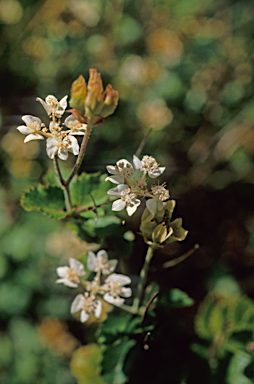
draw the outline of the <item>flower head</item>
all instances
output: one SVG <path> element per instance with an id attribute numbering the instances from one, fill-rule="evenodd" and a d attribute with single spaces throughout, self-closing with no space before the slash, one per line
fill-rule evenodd
<path id="1" fill-rule="evenodd" d="M 80 321 L 83 323 L 87 321 L 90 316 L 92 312 L 96 318 L 99 318 L 101 314 L 102 308 L 102 304 L 100 300 L 95 300 L 95 296 L 86 292 L 83 296 L 82 294 L 77 295 L 73 302 L 71 306 L 71 313 L 74 314 L 80 311 Z"/>
<path id="2" fill-rule="evenodd" d="M 121 306 L 124 302 L 123 296 L 125 298 L 126 298 L 130 297 L 132 293 L 131 288 L 127 287 L 123 287 L 126 285 L 131 283 L 131 279 L 127 276 L 120 274 L 113 273 L 105 280 L 105 284 L 102 287 L 102 289 L 107 292 L 103 295 L 103 299 L 109 303 L 117 306 Z"/>
<path id="3" fill-rule="evenodd" d="M 52 137 L 47 138 L 46 143 L 46 150 L 48 157 L 52 159 L 55 157 L 56 153 L 60 159 L 63 160 L 67 160 L 69 151 L 75 155 L 79 155 L 79 145 L 77 140 L 74 136 L 70 135 L 65 136 L 61 132 L 58 134 L 54 134 L 54 136 Z"/>
<path id="4" fill-rule="evenodd" d="M 120 199 L 114 201 L 112 205 L 112 210 L 115 211 L 120 211 L 124 209 L 126 206 L 126 210 L 129 216 L 131 216 L 137 209 L 141 202 L 140 200 L 136 198 L 136 194 L 132 192 L 128 185 L 123 184 L 119 184 L 116 188 L 113 188 L 108 191 L 108 194 L 112 196 L 119 197 Z"/>
<path id="5" fill-rule="evenodd" d="M 151 178 L 155 178 L 159 176 L 164 172 L 165 168 L 166 167 L 159 167 L 159 165 L 156 161 L 152 156 L 144 155 L 141 161 L 143 171 L 146 171 Z"/>
<path id="6" fill-rule="evenodd" d="M 32 140 L 43 140 L 44 138 L 42 133 L 41 132 L 42 123 L 40 119 L 31 115 L 24 115 L 26 116 L 22 116 L 22 120 L 25 122 L 26 126 L 24 125 L 18 126 L 17 129 L 23 134 L 27 135 L 25 139 L 24 138 L 24 143 L 28 142 Z"/>
<path id="7" fill-rule="evenodd" d="M 104 180 L 108 180 L 116 184 L 123 184 L 127 181 L 125 180 L 130 178 L 134 172 L 133 166 L 132 165 L 129 161 L 125 159 L 122 159 L 117 162 L 115 166 L 110 165 L 106 167 L 108 172 L 112 174 L 114 176 L 109 176 Z"/>
<path id="8" fill-rule="evenodd" d="M 56 281 L 56 283 L 62 283 L 67 286 L 72 287 L 77 287 L 80 281 L 80 277 L 85 275 L 84 266 L 82 263 L 77 260 L 73 258 L 69 258 L 69 267 L 67 266 L 62 266 L 57 268 L 57 275 L 61 278 Z"/>
<path id="9" fill-rule="evenodd" d="M 102 271 L 100 272 L 104 275 L 108 275 L 114 271 L 116 267 L 117 263 L 117 259 L 108 260 L 108 256 L 106 251 L 104 250 L 100 250 L 97 254 L 97 256 L 91 251 L 88 252 L 88 256 L 87 265 L 88 269 L 92 271 L 97 272 Z"/>
<path id="10" fill-rule="evenodd" d="M 79 122 L 73 115 L 71 115 L 66 118 L 64 123 L 67 128 L 69 128 L 71 129 L 66 132 L 70 135 L 83 135 L 85 134 L 87 125 Z"/>
<path id="11" fill-rule="evenodd" d="M 63 114 L 64 113 L 67 106 L 67 95 L 63 97 L 59 102 L 56 97 L 52 95 L 48 95 L 45 100 L 45 101 L 38 97 L 36 100 L 40 102 L 46 111 L 49 117 L 50 116 L 55 116 L 60 118 Z"/>

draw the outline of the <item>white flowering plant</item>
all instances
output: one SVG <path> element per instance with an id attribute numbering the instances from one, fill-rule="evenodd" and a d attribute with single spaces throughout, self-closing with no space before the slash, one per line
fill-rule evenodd
<path id="1" fill-rule="evenodd" d="M 182 228 L 182 219 L 178 218 L 171 220 L 176 201 L 171 200 L 165 181 L 161 183 L 157 181 L 163 174 L 166 168 L 159 165 L 153 156 L 145 155 L 139 158 L 145 142 L 133 156 L 132 163 L 126 159 L 117 160 L 116 165 L 106 165 L 107 174 L 91 173 L 78 173 L 85 156 L 86 149 L 92 129 L 114 113 L 118 103 L 118 92 L 109 84 L 104 91 L 100 74 L 95 69 L 91 69 L 88 85 L 81 74 L 71 87 L 70 109 L 67 109 L 68 103 L 66 95 L 59 102 L 54 95 L 48 95 L 45 99 L 37 98 L 50 120 L 49 124 L 43 123 L 40 118 L 27 114 L 21 118 L 25 124 L 17 127 L 18 131 L 25 136 L 24 143 L 35 140 L 46 140 L 46 152 L 49 158 L 53 160 L 56 179 L 44 185 L 33 187 L 24 193 L 21 199 L 22 206 L 28 211 L 37 210 L 57 220 L 72 221 L 72 226 L 83 239 L 89 240 L 95 237 L 101 248 L 106 244 L 105 237 L 109 233 L 104 230 L 114 224 L 114 229 L 121 224 L 121 219 L 115 214 L 125 209 L 128 216 L 134 215 L 137 210 L 143 209 L 140 226 L 140 233 L 148 248 L 137 284 L 133 284 L 132 279 L 121 272 L 118 260 L 121 250 L 101 249 L 96 253 L 89 251 L 84 259 L 69 258 L 69 265 L 59 266 L 56 271 L 57 277 L 56 282 L 77 291 L 69 310 L 81 323 L 96 322 L 100 328 L 97 335 L 99 345 L 104 344 L 102 363 L 105 382 L 125 383 L 127 378 L 122 369 L 127 353 L 138 341 L 132 335 L 139 334 L 146 349 L 148 348 L 148 337 L 156 323 L 145 325 L 145 319 L 155 306 L 154 300 L 160 294 L 156 285 L 147 285 L 147 277 L 154 252 L 168 244 L 186 239 L 187 231 Z M 112 340 L 123 347 L 122 355 L 115 361 L 113 375 L 119 373 L 117 381 L 112 380 L 112 376 L 107 376 L 109 368 L 105 362 L 110 358 Z M 66 161 L 70 153 L 77 158 L 67 178 L 64 179 L 59 160 Z M 189 297 L 183 294 L 181 301 L 190 306 L 191 301 Z M 182 256 L 173 263 L 181 262 L 186 256 Z M 117 321 L 112 308 L 117 308 Z M 118 320 L 121 325 L 118 333 L 114 328 L 118 329 Z M 112 254 L 117 258 L 108 258 Z"/>

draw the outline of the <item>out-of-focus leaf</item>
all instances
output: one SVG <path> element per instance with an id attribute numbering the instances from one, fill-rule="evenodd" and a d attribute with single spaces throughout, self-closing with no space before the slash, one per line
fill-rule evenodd
<path id="1" fill-rule="evenodd" d="M 253 383 L 254 375 L 252 375 L 252 378 L 248 378 L 245 374 L 244 372 L 247 367 L 251 362 L 253 360 L 250 354 L 246 353 L 242 351 L 240 351 L 234 355 L 231 359 L 228 367 L 227 374 L 226 383 L 231 384 L 251 384 Z"/>
<path id="2" fill-rule="evenodd" d="M 170 299 L 172 302 L 172 306 L 177 307 L 183 307 L 190 306 L 194 304 L 194 300 L 185 292 L 184 292 L 179 289 L 175 288 L 170 290 Z"/>
<path id="3" fill-rule="evenodd" d="M 76 350 L 73 355 L 70 365 L 71 370 L 73 374 L 77 379 L 79 384 L 105 384 L 104 380 L 100 375 L 100 365 L 102 357 L 102 349 L 98 345 L 94 344 L 89 344 Z"/>
<path id="4" fill-rule="evenodd" d="M 24 193 L 21 198 L 21 204 L 25 210 L 30 211 L 40 211 L 49 216 L 55 219 L 59 220 L 65 218 L 68 212 L 64 211 L 65 205 L 64 195 L 61 188 L 56 186 L 46 186 L 40 185 L 37 187 L 33 187 L 29 190 Z"/>

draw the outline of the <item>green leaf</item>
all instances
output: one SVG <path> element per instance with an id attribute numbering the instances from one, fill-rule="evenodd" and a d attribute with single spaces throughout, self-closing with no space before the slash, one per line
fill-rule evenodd
<path id="1" fill-rule="evenodd" d="M 56 186 L 46 186 L 40 185 L 36 187 L 33 187 L 24 193 L 21 198 L 21 204 L 24 209 L 28 211 L 40 211 L 49 216 L 53 218 L 58 220 L 62 219 L 66 217 L 67 213 L 64 209 L 65 209 L 65 203 L 64 196 L 63 192 L 61 188 Z"/>
<path id="2" fill-rule="evenodd" d="M 234 355 L 231 359 L 228 367 L 227 374 L 226 382 L 229 384 L 253 384 L 253 380 L 252 380 L 245 376 L 244 372 L 253 359 L 252 359 L 251 355 L 248 354 L 242 351 L 240 351 Z M 254 378 L 253 376 L 252 379 Z"/>
<path id="3" fill-rule="evenodd" d="M 100 375 L 100 365 L 102 357 L 102 349 L 98 345 L 94 344 L 89 344 L 76 350 L 73 354 L 70 365 L 71 371 L 77 379 L 79 384 L 106 384 Z"/>
<path id="4" fill-rule="evenodd" d="M 179 289 L 175 288 L 170 290 L 170 299 L 172 303 L 172 306 L 177 307 L 182 307 L 191 306 L 194 304 L 194 300 L 186 293 L 182 291 Z"/>
<path id="5" fill-rule="evenodd" d="M 97 173 L 90 174 L 86 173 L 82 173 L 70 186 L 70 191 L 73 205 L 84 208 L 93 207 L 95 202 L 96 206 L 102 204 L 109 200 L 109 196 L 107 195 L 107 191 L 112 187 L 111 183 L 105 181 L 106 176 L 108 175 Z"/>
<path id="6" fill-rule="evenodd" d="M 136 340 L 131 340 L 127 338 L 121 339 L 123 340 L 118 340 L 114 343 L 106 347 L 103 353 L 102 368 L 102 376 L 106 383 L 111 384 L 123 384 L 127 382 L 128 378 L 123 371 L 123 367 L 127 354 L 132 347 L 136 344 Z"/>
<path id="7" fill-rule="evenodd" d="M 110 314 L 105 321 L 101 324 L 99 332 L 98 340 L 101 344 L 102 343 L 108 342 L 109 343 L 116 340 L 115 336 L 116 337 L 119 338 L 119 334 L 123 334 L 126 333 L 126 330 L 131 320 L 132 316 L 131 314 L 123 311 L 115 310 L 115 311 L 110 313 Z"/>

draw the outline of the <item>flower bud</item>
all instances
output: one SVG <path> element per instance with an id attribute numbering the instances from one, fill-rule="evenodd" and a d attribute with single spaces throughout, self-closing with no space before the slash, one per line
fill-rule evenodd
<path id="1" fill-rule="evenodd" d="M 162 223 L 156 226 L 152 234 L 152 239 L 154 243 L 158 243 L 160 244 L 162 243 L 170 237 L 173 232 L 173 229 L 171 228 L 169 228 L 169 232 L 167 232 L 167 228 L 165 223 L 163 221 Z"/>
<path id="2" fill-rule="evenodd" d="M 87 114 L 87 115 L 91 116 L 95 115 L 100 116 L 103 106 L 103 95 L 100 91 L 99 86 L 98 84 L 94 84 L 93 88 L 89 91 L 88 92 L 85 101 L 85 110 Z"/>
<path id="3" fill-rule="evenodd" d="M 111 84 L 108 84 L 105 90 L 104 95 L 104 105 L 102 110 L 100 114 L 102 117 L 106 117 L 114 113 L 115 110 L 118 104 L 119 95 L 118 91 L 114 90 L 114 89 Z"/>
<path id="4" fill-rule="evenodd" d="M 72 84 L 71 89 L 71 98 L 70 103 L 71 107 L 77 110 L 80 115 L 83 115 L 85 111 L 85 99 L 87 94 L 87 90 L 86 83 L 84 78 L 81 74 Z"/>

